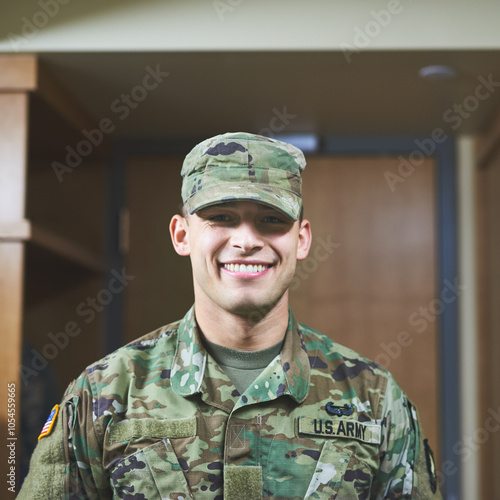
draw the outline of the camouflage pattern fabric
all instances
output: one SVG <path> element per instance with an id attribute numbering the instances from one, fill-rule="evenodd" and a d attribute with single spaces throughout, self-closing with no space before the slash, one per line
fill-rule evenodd
<path id="1" fill-rule="evenodd" d="M 45 456 L 62 457 L 48 469 L 33 457 L 29 476 L 18 498 L 29 499 L 34 490 L 43 498 L 44 478 L 50 472 L 51 482 L 63 480 L 65 498 L 74 500 L 115 498 L 135 500 L 175 499 L 250 500 L 265 498 L 284 499 L 441 499 L 439 492 L 432 492 L 424 454 L 423 436 L 416 411 L 390 374 L 379 366 L 306 326 L 296 322 L 290 312 L 288 328 L 282 350 L 241 396 L 228 378 L 203 347 L 192 307 L 182 320 L 159 329 L 118 350 L 89 367 L 67 388 L 57 420 L 58 431 L 40 440 Z"/>
<path id="2" fill-rule="evenodd" d="M 301 195 L 301 173 L 305 167 L 305 159 L 301 150 L 287 143 L 262 136 L 242 132 L 222 134 L 206 140 L 197 145 L 185 158 L 181 172 L 183 177 L 182 198 L 191 214 L 205 207 L 226 201 L 237 200 L 255 201 L 271 205 L 284 213 L 294 220 L 298 220 L 302 204 Z"/>

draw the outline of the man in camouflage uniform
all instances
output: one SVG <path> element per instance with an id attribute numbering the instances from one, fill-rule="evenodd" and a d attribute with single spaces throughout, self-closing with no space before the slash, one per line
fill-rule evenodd
<path id="1" fill-rule="evenodd" d="M 311 241 L 310 222 L 302 220 L 301 177 L 305 162 L 302 152 L 289 144 L 256 135 L 238 133 L 216 136 L 196 146 L 186 157 L 182 170 L 183 215 L 174 215 L 170 227 L 173 244 L 178 254 L 191 256 L 196 303 L 181 320 L 163 327 L 123 347 L 87 368 L 68 388 L 61 403 L 47 423 L 31 462 L 31 468 L 19 498 L 34 499 L 199 499 L 252 500 L 266 497 L 278 499 L 439 499 L 432 454 L 423 435 L 415 410 L 388 371 L 297 321 L 288 308 L 288 289 L 298 260 L 306 259 Z"/>

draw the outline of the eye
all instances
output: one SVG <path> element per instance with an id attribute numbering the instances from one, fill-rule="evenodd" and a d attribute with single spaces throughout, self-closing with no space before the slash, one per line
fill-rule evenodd
<path id="1" fill-rule="evenodd" d="M 208 220 L 212 222 L 228 222 L 232 219 L 226 214 L 215 214 L 207 217 Z"/>
<path id="2" fill-rule="evenodd" d="M 275 224 L 279 223 L 283 223 L 285 221 L 281 218 L 276 216 L 267 216 L 263 218 L 263 222 L 267 223 L 271 223 Z"/>

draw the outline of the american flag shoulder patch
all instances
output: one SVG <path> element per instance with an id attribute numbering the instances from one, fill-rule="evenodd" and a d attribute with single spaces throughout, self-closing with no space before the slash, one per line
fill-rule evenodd
<path id="1" fill-rule="evenodd" d="M 39 440 L 43 437 L 49 435 L 52 430 L 53 426 L 54 426 L 59 409 L 59 405 L 57 404 L 56 404 L 51 411 L 50 415 L 45 423 L 39 436 L 38 439 Z"/>

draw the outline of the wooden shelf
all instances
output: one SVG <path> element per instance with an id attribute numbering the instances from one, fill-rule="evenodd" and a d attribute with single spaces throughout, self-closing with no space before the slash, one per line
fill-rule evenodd
<path id="1" fill-rule="evenodd" d="M 103 259 L 77 244 L 51 231 L 34 224 L 27 220 L 23 220 L 15 223 L 0 223 L 0 241 L 24 241 L 29 242 L 92 272 L 99 273 L 105 272 L 106 267 Z"/>

